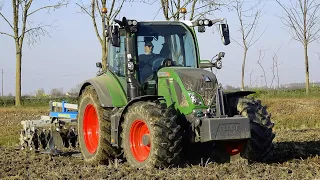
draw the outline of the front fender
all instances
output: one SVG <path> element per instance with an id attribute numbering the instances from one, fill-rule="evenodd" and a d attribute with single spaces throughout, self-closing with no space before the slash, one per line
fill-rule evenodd
<path id="1" fill-rule="evenodd" d="M 235 92 L 224 92 L 224 97 L 225 111 L 229 116 L 233 116 L 233 115 L 237 114 L 237 106 L 238 98 L 247 96 L 256 92 L 252 91 L 237 91 Z"/>
<path id="2" fill-rule="evenodd" d="M 126 111 L 127 111 L 128 107 L 137 102 L 144 101 L 150 101 L 161 100 L 159 99 L 166 100 L 162 97 L 164 96 L 152 95 L 143 95 L 145 96 L 141 96 L 134 98 L 128 102 L 128 104 L 123 108 L 121 116 L 123 116 Z"/>
<path id="3" fill-rule="evenodd" d="M 224 92 L 224 93 L 227 98 L 236 97 L 241 97 L 248 96 L 248 95 L 256 93 L 257 92 L 251 91 L 236 91 L 234 92 Z"/>

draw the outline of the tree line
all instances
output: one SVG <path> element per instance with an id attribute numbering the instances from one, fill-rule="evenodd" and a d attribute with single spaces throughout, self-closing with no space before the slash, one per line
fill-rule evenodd
<path id="1" fill-rule="evenodd" d="M 190 20 L 194 20 L 208 16 L 218 10 L 228 10 L 234 13 L 238 20 L 238 25 L 241 38 L 237 39 L 233 39 L 243 50 L 243 56 L 241 76 L 241 88 L 245 90 L 245 84 L 244 80 L 247 55 L 251 46 L 258 42 L 264 32 L 258 34 L 256 31 L 266 3 L 266 0 L 258 0 L 253 4 L 247 5 L 248 1 L 242 0 L 156 0 L 152 1 L 146 0 L 91 0 L 89 3 L 80 0 L 74 2 L 82 13 L 90 17 L 95 34 L 101 46 L 101 60 L 103 69 L 107 69 L 107 56 L 108 52 L 107 45 L 107 39 L 105 31 L 105 26 L 110 24 L 111 21 L 119 14 L 126 3 L 141 3 L 150 4 L 159 3 L 157 11 L 162 13 L 163 17 L 168 21 L 172 20 L 175 21 L 185 19 Z M 49 35 L 49 31 L 54 28 L 53 24 L 48 22 L 41 22 L 35 25 L 30 23 L 32 17 L 42 11 L 54 11 L 68 6 L 71 2 L 68 0 L 43 1 L 48 4 L 38 7 L 34 0 L 12 0 L 11 6 L 12 20 L 7 18 L 10 15 L 2 13 L 4 6 L 9 6 L 0 0 L 0 17 L 10 29 L 9 33 L 0 31 L 0 35 L 11 37 L 15 44 L 16 66 L 16 75 L 15 106 L 21 106 L 21 66 L 23 51 L 23 45 L 27 36 L 27 42 L 30 46 L 40 41 L 41 37 Z M 283 11 L 279 17 L 290 33 L 292 38 L 302 44 L 304 48 L 304 55 L 306 82 L 306 92 L 308 95 L 310 86 L 309 69 L 308 45 L 320 39 L 320 14 L 319 16 L 320 3 L 315 0 L 298 0 L 284 1 L 276 0 L 277 3 Z M 271 86 L 275 83 L 279 84 L 277 52 L 274 52 L 273 61 L 273 74 Z M 261 63 L 263 55 L 263 50 L 259 50 L 259 57 L 257 62 L 264 72 L 265 72 Z M 187 14 L 180 14 L 182 8 L 187 8 Z M 266 78 L 264 73 L 266 86 L 268 86 Z M 103 9 L 107 13 L 102 13 Z M 250 78 L 250 85 L 251 83 L 251 71 Z"/>

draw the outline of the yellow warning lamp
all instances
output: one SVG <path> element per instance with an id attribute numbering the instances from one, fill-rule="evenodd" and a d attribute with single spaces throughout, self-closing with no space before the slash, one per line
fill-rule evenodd
<path id="1" fill-rule="evenodd" d="M 106 12 L 107 14 L 107 8 L 105 7 L 104 6 L 101 10 L 101 12 L 105 14 Z"/>
<path id="2" fill-rule="evenodd" d="M 185 14 L 187 13 L 187 9 L 185 8 L 181 8 L 180 11 L 180 13 Z"/>

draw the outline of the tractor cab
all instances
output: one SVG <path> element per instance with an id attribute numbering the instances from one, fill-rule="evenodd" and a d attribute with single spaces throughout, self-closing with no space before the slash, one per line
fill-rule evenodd
<path id="1" fill-rule="evenodd" d="M 166 66 L 197 67 L 197 59 L 196 45 L 193 36 L 188 27 L 178 22 L 174 22 L 170 24 L 166 23 L 140 23 L 136 38 L 137 46 L 137 56 L 138 64 L 139 80 L 142 84 L 157 72 L 161 66 Z M 162 64 L 166 60 L 166 64 Z"/>
<path id="2" fill-rule="evenodd" d="M 193 27 L 198 26 L 198 31 L 203 32 L 205 26 L 211 26 L 215 23 L 224 20 L 220 19 L 211 21 L 211 20 L 186 21 L 182 22 L 178 21 L 164 21 L 138 22 L 135 20 L 127 20 L 125 17 L 122 21 L 114 20 L 114 23 L 108 27 L 107 32 L 109 38 L 108 53 L 108 67 L 110 71 L 117 75 L 124 87 L 128 82 L 126 90 L 129 95 L 129 100 L 136 97 L 146 95 L 158 95 L 158 74 L 159 70 L 165 67 L 184 68 L 203 68 L 204 63 L 201 63 L 198 48 L 197 39 Z M 221 24 L 221 34 L 226 45 L 229 44 L 228 26 L 225 24 Z M 216 65 L 210 62 L 205 67 L 213 67 Z"/>

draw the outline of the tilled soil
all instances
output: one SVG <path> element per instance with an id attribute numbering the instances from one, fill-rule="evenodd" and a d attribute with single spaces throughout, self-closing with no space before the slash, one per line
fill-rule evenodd
<path id="1" fill-rule="evenodd" d="M 107 165 L 91 165 L 84 163 L 82 159 L 68 155 L 62 156 L 52 156 L 45 154 L 41 154 L 25 150 L 21 151 L 17 150 L 12 146 L 0 145 L 0 179 L 320 179 L 320 129 L 304 129 L 302 130 L 282 130 L 276 132 L 275 147 L 268 162 L 247 164 L 239 163 L 230 163 L 220 164 L 214 163 L 204 164 L 189 164 L 179 168 L 155 169 L 151 169 L 143 170 L 130 167 L 129 163 L 123 162 L 115 161 Z M 4 125 L 4 117 L 0 113 L 0 125 Z M 17 125 L 20 118 L 15 117 Z M 1 131 L 1 135 L 9 133 Z M 42 113 L 42 111 L 34 113 Z"/>

